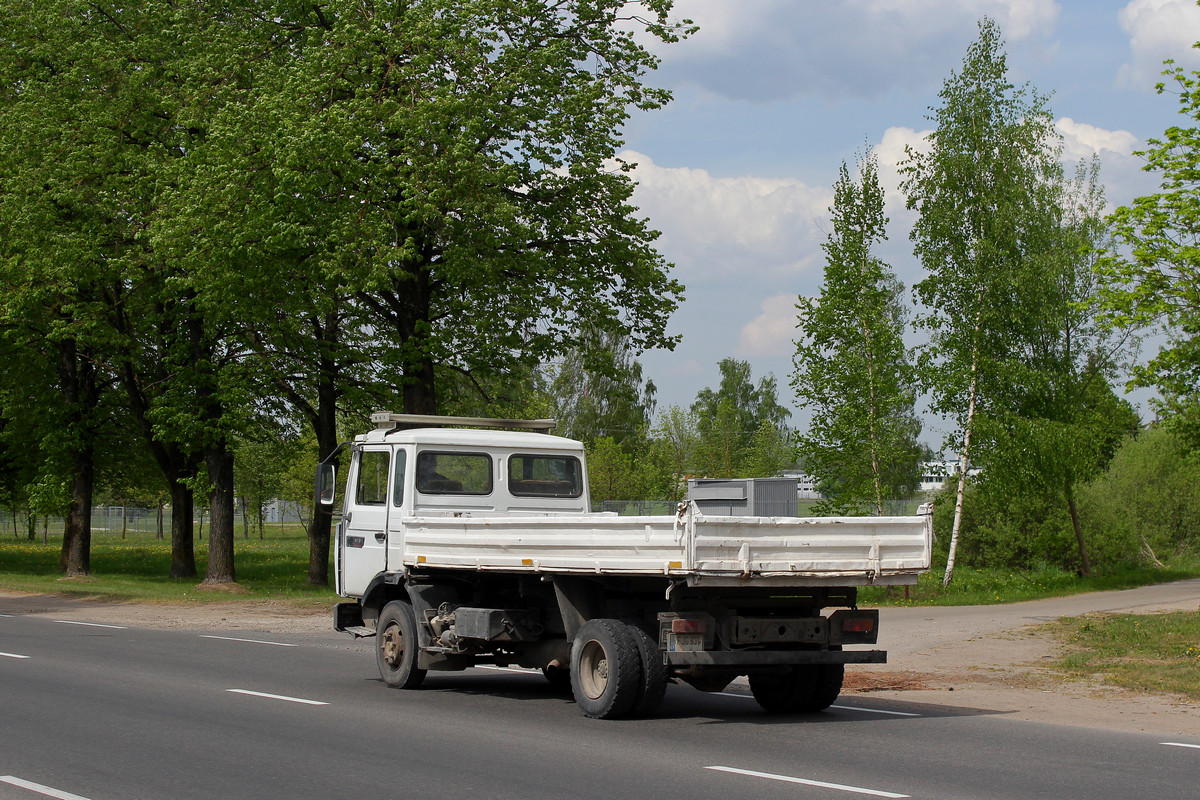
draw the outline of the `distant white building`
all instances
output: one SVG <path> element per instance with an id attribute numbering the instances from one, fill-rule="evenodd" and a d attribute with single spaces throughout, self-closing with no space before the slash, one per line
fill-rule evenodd
<path id="1" fill-rule="evenodd" d="M 822 498 L 817 489 L 817 477 L 796 471 L 786 471 L 782 473 L 781 477 L 793 478 L 797 480 L 798 490 L 798 499 L 805 500 L 814 500 Z"/>
<path id="2" fill-rule="evenodd" d="M 921 463 L 921 475 L 918 492 L 928 494 L 934 494 L 943 489 L 948 481 L 957 476 L 960 462 L 956 460 L 927 461 Z M 977 468 L 968 468 L 968 477 L 977 476 L 981 471 Z"/>

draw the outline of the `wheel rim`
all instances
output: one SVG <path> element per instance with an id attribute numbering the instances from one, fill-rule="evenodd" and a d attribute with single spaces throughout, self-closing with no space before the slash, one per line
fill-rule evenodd
<path id="1" fill-rule="evenodd" d="M 395 670 L 399 668 L 403 659 L 405 646 L 404 639 L 398 624 L 392 623 L 384 631 L 380 640 L 380 647 L 384 662 L 390 669 Z"/>
<path id="2" fill-rule="evenodd" d="M 583 647 L 580 659 L 580 673 L 579 677 L 580 685 L 587 697 L 594 700 L 600 698 L 608 687 L 609 675 L 609 663 L 603 646 L 595 640 L 590 640 Z"/>

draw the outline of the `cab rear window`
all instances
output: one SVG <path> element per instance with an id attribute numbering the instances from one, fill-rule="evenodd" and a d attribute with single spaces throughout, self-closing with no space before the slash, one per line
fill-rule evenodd
<path id="1" fill-rule="evenodd" d="M 581 496 L 583 489 L 581 464 L 578 458 L 570 456 L 514 455 L 508 459 L 509 492 L 515 496 L 575 498 Z"/>

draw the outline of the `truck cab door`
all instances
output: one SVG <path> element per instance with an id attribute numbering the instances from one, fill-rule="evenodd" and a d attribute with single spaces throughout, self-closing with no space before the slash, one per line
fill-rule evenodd
<path id="1" fill-rule="evenodd" d="M 343 522 L 339 529 L 338 547 L 342 594 L 360 598 L 373 577 L 387 569 L 387 529 L 388 525 L 390 476 L 392 468 L 392 447 L 385 445 L 365 445 L 354 451 L 344 508 Z"/>

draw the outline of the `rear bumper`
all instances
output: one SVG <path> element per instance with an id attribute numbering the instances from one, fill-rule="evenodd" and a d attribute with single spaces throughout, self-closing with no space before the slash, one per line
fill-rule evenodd
<path id="1" fill-rule="evenodd" d="M 810 664 L 887 664 L 887 652 L 882 650 L 857 651 L 824 650 L 790 651 L 749 650 L 745 651 L 686 651 L 664 652 L 667 664 L 673 666 L 704 666 L 727 667 L 754 666 L 780 666 Z"/>

